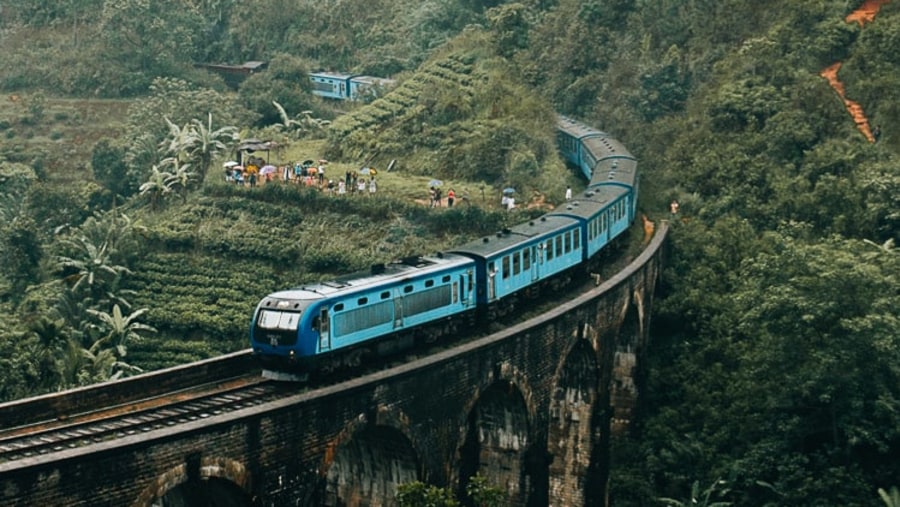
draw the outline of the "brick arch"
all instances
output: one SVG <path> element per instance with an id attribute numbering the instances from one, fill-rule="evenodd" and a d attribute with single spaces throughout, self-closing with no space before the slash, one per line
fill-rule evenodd
<path id="1" fill-rule="evenodd" d="M 548 432 L 548 454 L 553 457 L 549 467 L 549 498 L 552 505 L 584 505 L 588 469 L 593 469 L 592 457 L 596 455 L 594 448 L 598 441 L 598 436 L 605 432 L 601 418 L 594 415 L 599 403 L 598 388 L 600 384 L 600 372 L 595 353 L 590 341 L 583 337 L 585 324 L 579 327 L 579 338 L 574 342 L 561 366 L 549 407 Z"/>
<path id="2" fill-rule="evenodd" d="M 616 337 L 612 363 L 612 376 L 609 389 L 610 393 L 610 402 L 613 411 L 611 424 L 613 433 L 621 434 L 627 431 L 633 418 L 633 414 L 638 394 L 638 360 L 645 345 L 643 316 L 645 312 L 643 301 L 643 293 L 636 289 L 623 307 L 621 313 L 621 323 Z"/>
<path id="3" fill-rule="evenodd" d="M 326 458 L 324 506 L 371 507 L 394 505 L 397 487 L 402 484 L 419 480 L 419 460 L 411 441 L 403 432 L 391 426 L 379 424 L 367 424 L 368 417 L 362 416 L 343 431 L 337 443 L 331 447 Z"/>
<path id="4" fill-rule="evenodd" d="M 530 449 L 530 411 L 527 401 L 518 385 L 510 380 L 499 379 L 480 393 L 479 397 L 468 413 L 464 440 L 460 449 L 458 494 L 463 498 L 468 479 L 478 473 L 486 477 L 488 484 L 506 490 L 513 504 L 524 504 L 528 493 L 526 486 L 526 458 Z"/>
<path id="5" fill-rule="evenodd" d="M 242 463 L 228 458 L 218 457 L 203 457 L 196 453 L 187 456 L 185 462 L 168 470 L 156 478 L 140 495 L 131 506 L 136 507 L 150 507 L 158 501 L 167 497 L 172 501 L 184 503 L 184 498 L 198 496 L 217 505 L 238 507 L 251 505 L 251 479 L 250 474 Z"/>

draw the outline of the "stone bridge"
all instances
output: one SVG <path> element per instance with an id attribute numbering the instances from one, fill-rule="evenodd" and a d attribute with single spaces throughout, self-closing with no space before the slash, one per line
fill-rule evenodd
<path id="1" fill-rule="evenodd" d="M 103 505 L 338 506 L 390 506 L 398 485 L 416 480 L 463 491 L 469 478 L 477 473 L 508 493 L 512 505 L 543 506 L 606 505 L 611 441 L 628 430 L 638 393 L 641 358 L 648 345 L 648 330 L 654 293 L 662 263 L 667 226 L 663 223 L 644 252 L 622 271 L 589 292 L 549 312 L 490 336 L 365 377 L 229 413 L 55 453 L 0 464 L 0 504 L 7 506 Z"/>

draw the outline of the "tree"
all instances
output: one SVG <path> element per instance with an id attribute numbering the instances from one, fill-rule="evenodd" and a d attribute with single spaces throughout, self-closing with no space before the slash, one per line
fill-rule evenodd
<path id="1" fill-rule="evenodd" d="M 224 126 L 213 130 L 212 113 L 208 113 L 206 124 L 196 119 L 192 120 L 193 127 L 187 140 L 186 147 L 190 162 L 196 168 L 201 184 L 204 180 L 213 160 L 231 148 L 233 144 L 239 139 L 237 126 Z"/>
<path id="2" fill-rule="evenodd" d="M 731 505 L 731 502 L 723 501 L 713 501 L 713 495 L 720 496 L 724 496 L 728 494 L 728 489 L 717 491 L 717 486 L 724 485 L 725 481 L 717 479 L 706 489 L 701 492 L 699 480 L 692 484 L 690 496 L 687 500 L 678 500 L 670 498 L 660 498 L 659 500 L 665 504 L 674 507 L 727 507 Z"/>
<path id="3" fill-rule="evenodd" d="M 84 287 L 90 294 L 95 295 L 102 291 L 116 278 L 125 273 L 131 273 L 127 266 L 116 264 L 112 258 L 112 253 L 107 242 L 96 245 L 87 238 L 82 236 L 74 240 L 70 240 L 66 242 L 74 251 L 73 256 L 59 256 L 57 261 L 68 282 L 72 291 L 75 292 Z"/>
<path id="4" fill-rule="evenodd" d="M 119 305 L 115 303 L 111 313 L 91 309 L 87 312 L 96 318 L 99 322 L 96 326 L 102 336 L 94 343 L 103 346 L 109 345 L 113 348 L 117 359 L 123 359 L 127 354 L 127 347 L 130 342 L 141 341 L 143 332 L 156 332 L 155 328 L 139 322 L 138 319 L 147 312 L 146 308 L 139 309 L 126 316 L 122 312 Z"/>
<path id="5" fill-rule="evenodd" d="M 166 197 L 171 191 L 171 187 L 167 182 L 173 175 L 165 171 L 160 171 L 159 166 L 153 165 L 150 176 L 147 181 L 142 184 L 139 189 L 140 195 L 148 198 L 152 210 L 156 210 Z"/>
<path id="6" fill-rule="evenodd" d="M 137 185 L 128 178 L 128 166 L 126 162 L 126 152 L 125 148 L 116 144 L 111 139 L 103 139 L 95 145 L 92 153 L 91 166 L 95 179 L 115 194 L 128 197 L 137 189 Z"/>

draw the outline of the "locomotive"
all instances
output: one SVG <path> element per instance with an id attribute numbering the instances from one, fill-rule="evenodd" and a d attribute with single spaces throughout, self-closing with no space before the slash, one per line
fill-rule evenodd
<path id="1" fill-rule="evenodd" d="M 250 328 L 251 351 L 262 365 L 264 377 L 288 380 L 304 380 L 311 374 L 361 366 L 369 357 L 383 357 L 408 348 L 420 341 L 430 342 L 456 333 L 463 327 L 510 313 L 523 298 L 535 298 L 545 291 L 561 288 L 574 276 L 596 270 L 602 250 L 628 229 L 635 219 L 638 190 L 637 161 L 619 141 L 604 133 L 560 114 L 556 126 L 558 147 L 564 159 L 579 169 L 589 182 L 585 190 L 543 216 L 434 255 L 411 257 L 373 266 L 372 270 L 318 283 L 303 285 L 266 295 L 255 309 Z"/>

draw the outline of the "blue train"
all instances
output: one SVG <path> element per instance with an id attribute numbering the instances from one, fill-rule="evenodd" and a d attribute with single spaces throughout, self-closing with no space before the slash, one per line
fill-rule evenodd
<path id="1" fill-rule="evenodd" d="M 396 82 L 391 79 L 334 72 L 311 72 L 309 75 L 312 86 L 312 91 L 315 95 L 327 98 L 341 100 L 363 100 L 367 98 L 376 96 L 382 91 L 393 86 Z"/>
<path id="2" fill-rule="evenodd" d="M 629 228 L 635 219 L 638 190 L 637 161 L 620 142 L 607 134 L 560 115 L 557 120 L 557 139 L 562 156 L 581 171 L 590 182 L 585 191 L 541 217 L 432 256 L 412 257 L 373 267 L 371 271 L 276 292 L 264 297 L 254 312 L 250 332 L 251 348 L 269 378 L 302 380 L 310 373 L 360 366 L 368 357 L 388 355 L 423 341 L 429 342 L 455 333 L 461 328 L 514 311 L 519 300 L 536 298 L 546 291 L 563 287 L 571 279 L 596 270 L 601 251 Z"/>

